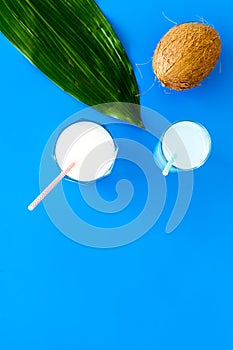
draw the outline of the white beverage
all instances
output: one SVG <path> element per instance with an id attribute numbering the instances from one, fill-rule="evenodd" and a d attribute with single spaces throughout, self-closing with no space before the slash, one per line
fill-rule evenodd
<path id="1" fill-rule="evenodd" d="M 207 159 L 211 149 L 211 139 L 209 134 L 205 128 L 200 124 L 188 121 L 182 121 L 173 124 L 166 130 L 162 138 L 162 151 L 164 156 L 169 163 L 172 159 L 172 165 L 177 168 L 183 170 L 191 170 L 200 167 Z"/>
<path id="2" fill-rule="evenodd" d="M 96 180 L 110 173 L 111 170 L 116 158 L 117 153 L 117 149 L 112 137 L 108 131 L 102 126 L 96 123 L 89 121 L 79 121 L 64 129 L 57 139 L 55 150 L 55 157 L 58 164 L 62 171 L 65 169 L 73 162 L 75 162 L 75 166 L 69 171 L 68 175 L 71 179 L 84 182 L 88 182 Z"/>

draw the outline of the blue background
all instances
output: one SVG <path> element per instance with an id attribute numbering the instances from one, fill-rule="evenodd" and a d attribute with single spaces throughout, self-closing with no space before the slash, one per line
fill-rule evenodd
<path id="1" fill-rule="evenodd" d="M 159 39 L 173 25 L 162 16 L 162 11 L 175 22 L 192 21 L 202 17 L 219 31 L 222 40 L 221 71 L 219 62 L 216 68 L 200 87 L 181 93 L 172 92 L 168 94 L 158 82 L 149 92 L 141 97 L 141 104 L 156 110 L 172 122 L 183 119 L 195 120 L 205 125 L 212 136 L 213 146 L 211 157 L 203 167 L 195 171 L 195 186 L 190 208 L 182 223 L 172 235 L 166 235 L 164 231 L 177 191 L 172 174 L 167 180 L 169 193 L 164 211 L 156 225 L 140 239 L 124 247 L 112 249 L 95 249 L 80 245 L 66 238 L 51 223 L 42 204 L 32 213 L 28 212 L 27 205 L 39 191 L 38 176 L 41 154 L 50 135 L 65 118 L 86 107 L 59 89 L 26 60 L 4 37 L 0 34 L 0 99 L 1 128 L 0 133 L 1 161 L 1 199 L 0 272 L 0 349 L 88 350 L 93 349 L 109 350 L 122 349 L 148 350 L 187 349 L 216 349 L 233 350 L 233 269 L 232 170 L 232 71 L 233 47 L 232 10 L 228 1 L 224 0 L 211 4 L 206 0 L 192 2 L 176 1 L 157 2 L 150 0 L 139 2 L 131 0 L 112 2 L 99 0 L 98 3 L 112 24 L 123 44 L 135 69 L 141 93 L 152 84 L 154 78 L 150 64 L 141 67 L 144 78 L 140 78 L 135 65 L 149 60 Z M 122 126 L 123 132 L 140 137 L 136 128 Z M 108 180 L 106 192 L 111 191 L 111 181 Z M 145 132 L 141 130 L 142 140 L 146 140 Z"/>

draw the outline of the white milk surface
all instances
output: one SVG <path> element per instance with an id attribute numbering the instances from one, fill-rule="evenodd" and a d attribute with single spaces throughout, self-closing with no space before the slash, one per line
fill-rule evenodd
<path id="1" fill-rule="evenodd" d="M 115 160 L 117 152 L 115 144 L 109 132 L 102 126 L 93 122 L 85 121 L 80 121 L 70 125 L 63 131 L 58 138 L 55 150 L 55 156 L 59 166 L 64 171 L 72 162 L 76 162 L 76 164 L 67 175 L 74 180 L 86 182 L 93 181 L 106 175 L 110 172 Z"/>
<path id="2" fill-rule="evenodd" d="M 208 156 L 210 152 L 211 146 L 211 140 L 209 135 L 207 131 L 204 127 L 199 124 L 193 122 L 187 121 L 183 121 L 174 124 L 168 128 L 163 137 L 162 142 L 162 150 L 165 157 L 168 162 L 174 154 L 175 158 L 173 165 L 178 168 L 184 170 L 190 170 L 199 167 L 204 163 Z"/>

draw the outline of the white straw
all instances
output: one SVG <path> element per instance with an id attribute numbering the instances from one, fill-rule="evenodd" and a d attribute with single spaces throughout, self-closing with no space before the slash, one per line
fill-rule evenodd
<path id="1" fill-rule="evenodd" d="M 167 176 L 171 168 L 176 157 L 176 155 L 173 155 L 164 168 L 162 172 L 163 175 L 166 176 Z"/>
<path id="2" fill-rule="evenodd" d="M 75 165 L 77 163 L 73 162 L 70 165 L 56 177 L 45 189 L 41 194 L 39 194 L 37 198 L 28 206 L 28 210 L 32 211 L 33 210 L 34 210 L 39 203 L 44 199 L 55 186 L 64 178 Z"/>

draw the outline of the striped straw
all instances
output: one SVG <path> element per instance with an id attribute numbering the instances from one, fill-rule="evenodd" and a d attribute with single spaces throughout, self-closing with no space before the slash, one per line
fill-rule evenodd
<path id="1" fill-rule="evenodd" d="M 34 210 L 39 203 L 43 200 L 58 183 L 64 178 L 75 165 L 77 163 L 73 162 L 70 165 L 56 177 L 43 191 L 41 194 L 39 194 L 37 198 L 28 206 L 28 210 L 32 211 L 33 210 Z"/>

